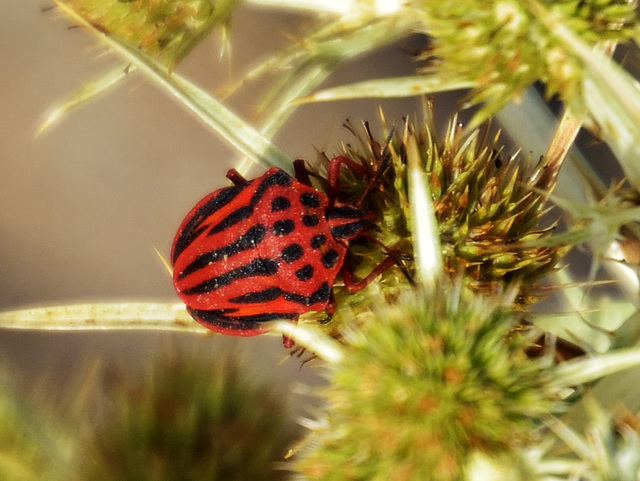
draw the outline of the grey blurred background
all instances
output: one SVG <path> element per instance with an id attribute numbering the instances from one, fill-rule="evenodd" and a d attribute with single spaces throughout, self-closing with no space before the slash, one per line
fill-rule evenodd
<path id="1" fill-rule="evenodd" d="M 176 301 L 170 278 L 152 250 L 153 245 L 168 256 L 174 233 L 184 215 L 203 195 L 226 184 L 225 173 L 240 157 L 228 145 L 137 74 L 113 91 L 72 113 L 44 136 L 34 138 L 37 126 L 47 108 L 119 62 L 87 33 L 76 28 L 54 11 L 41 11 L 51 4 L 45 0 L 5 0 L 0 18 L 0 243 L 0 310 L 93 301 L 128 300 Z M 277 336 L 245 339 L 150 333 L 57 333 L 0 331 L 0 358 L 27 387 L 45 374 L 57 373 L 61 379 L 84 368 L 86 358 L 96 356 L 140 367 L 156 352 L 176 344 L 206 344 L 213 350 L 239 349 L 246 354 L 249 363 L 278 381 L 308 379 L 314 372 L 290 361 L 274 367 L 286 355 Z M 231 58 L 220 61 L 217 39 L 206 40 L 180 67 L 179 71 L 214 93 L 248 68 L 287 45 L 287 35 L 298 35 L 311 23 L 303 16 L 240 6 L 233 20 Z M 339 141 L 353 139 L 341 126 L 344 120 L 369 120 L 377 131 L 378 105 L 383 107 L 389 120 L 419 112 L 418 99 L 332 103 L 301 107 L 276 138 L 278 145 L 293 156 L 315 160 L 317 149 L 335 153 Z M 360 58 L 340 67 L 326 85 L 368 78 L 408 74 L 414 67 L 400 44 L 372 56 Z M 254 85 L 229 99 L 229 106 L 248 119 L 259 97 Z M 454 104 L 449 98 L 438 98 L 436 105 L 444 123 Z"/>

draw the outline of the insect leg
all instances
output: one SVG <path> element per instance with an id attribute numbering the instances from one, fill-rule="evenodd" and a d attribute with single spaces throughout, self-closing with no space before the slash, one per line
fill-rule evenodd
<path id="1" fill-rule="evenodd" d="M 235 169 L 231 169 L 227 171 L 226 177 L 235 185 L 244 185 L 248 183 L 248 181 Z"/>
<path id="2" fill-rule="evenodd" d="M 308 171 L 305 165 L 305 161 L 302 159 L 296 159 L 293 163 L 294 166 L 295 178 L 301 183 L 308 186 L 312 186 Z"/>
<path id="3" fill-rule="evenodd" d="M 387 255 L 385 259 L 377 266 L 363 279 L 356 281 L 354 278 L 351 266 L 351 257 L 348 250 L 342 268 L 342 276 L 345 287 L 349 292 L 357 292 L 365 287 L 377 277 L 392 266 L 396 265 L 401 271 L 407 280 L 411 285 L 415 285 L 413 278 L 404 265 L 401 260 L 401 256 L 395 251 L 389 248 L 373 236 L 365 232 L 360 237 L 365 237 L 374 243 L 380 246 L 385 250 Z"/>
<path id="4" fill-rule="evenodd" d="M 330 159 L 328 170 L 328 185 L 327 192 L 330 206 L 334 206 L 336 201 L 339 189 L 338 183 L 340 174 L 340 169 L 343 164 L 355 173 L 366 176 L 367 178 L 371 178 L 372 174 L 368 168 L 360 164 L 345 156 L 338 156 Z"/>
<path id="5" fill-rule="evenodd" d="M 397 263 L 396 258 L 389 256 L 381 263 L 377 266 L 364 278 L 358 281 L 355 281 L 351 267 L 350 257 L 347 253 L 343 266 L 342 273 L 342 278 L 346 289 L 352 293 L 356 292 L 362 289 L 372 282 L 377 277 L 382 273 Z"/>

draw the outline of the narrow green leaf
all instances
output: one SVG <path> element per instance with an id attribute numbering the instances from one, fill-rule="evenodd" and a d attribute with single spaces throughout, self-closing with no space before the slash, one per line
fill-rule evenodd
<path id="1" fill-rule="evenodd" d="M 216 132 L 242 153 L 257 162 L 267 166 L 277 166 L 290 172 L 293 158 L 283 152 L 268 139 L 216 99 L 197 86 L 175 72 L 169 75 L 168 68 L 139 50 L 97 29 L 78 15 L 62 1 L 56 0 L 56 4 L 71 18 L 94 34 L 99 40 L 106 44 L 143 73 L 154 83 L 172 96 L 191 111 L 210 128 Z"/>
<path id="2" fill-rule="evenodd" d="M 421 168 L 423 163 L 420 157 L 417 141 L 411 133 L 407 140 L 407 153 L 409 190 L 411 214 L 411 220 L 416 261 L 416 270 L 420 279 L 426 286 L 433 288 L 443 274 L 442 248 L 440 241 L 438 225 L 434 212 L 434 208 L 424 170 Z"/>
<path id="3" fill-rule="evenodd" d="M 602 294 L 592 288 L 596 286 L 595 282 L 580 283 L 568 269 L 559 269 L 550 279 L 550 284 L 558 287 L 558 300 L 559 304 L 556 312 L 536 313 L 532 320 L 537 327 L 577 344 L 588 352 L 604 353 L 616 348 L 630 347 L 632 340 L 630 331 L 634 331 L 630 317 L 634 317 L 635 307 L 626 300 L 613 297 L 610 291 Z"/>
<path id="4" fill-rule="evenodd" d="M 67 305 L 50 307 L 26 309 L 0 312 L 0 328 L 11 329 L 66 330 L 154 330 L 177 331 L 195 333 L 208 333 L 212 332 L 197 324 L 186 311 L 183 303 L 167 303 L 126 302 L 122 303 L 102 303 Z"/>
<path id="5" fill-rule="evenodd" d="M 43 121 L 37 130 L 36 136 L 40 135 L 53 126 L 72 110 L 82 105 L 115 86 L 127 76 L 130 71 L 126 65 L 119 65 L 104 74 L 97 79 L 86 84 L 79 90 L 61 103 L 53 106 L 51 110 L 46 114 Z"/>
<path id="6" fill-rule="evenodd" d="M 629 368 L 635 367 L 640 365 L 640 348 L 628 348 L 609 353 L 596 355 L 584 358 L 580 358 L 562 363 L 556 366 L 553 380 L 547 385 L 551 389 L 579 385 L 591 382 Z"/>
<path id="7" fill-rule="evenodd" d="M 458 80 L 449 78 L 445 79 L 437 75 L 422 76 L 415 75 L 411 76 L 370 80 L 341 86 L 316 92 L 298 101 L 304 103 L 330 101 L 363 98 L 379 98 L 406 97 L 472 88 L 476 85 L 469 80 L 463 79 Z"/>

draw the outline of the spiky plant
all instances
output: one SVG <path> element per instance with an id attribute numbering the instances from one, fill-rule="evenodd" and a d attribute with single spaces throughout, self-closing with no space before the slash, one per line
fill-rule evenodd
<path id="1" fill-rule="evenodd" d="M 152 1 L 142 0 L 65 0 L 66 5 L 102 31 L 107 32 L 120 38 L 170 67 L 174 67 L 216 27 L 221 27 L 223 39 L 230 23 L 231 14 L 238 0 L 194 0 L 178 1 L 156 0 Z"/>
<path id="2" fill-rule="evenodd" d="M 51 406 L 44 406 L 41 395 L 26 395 L 15 388 L 15 384 L 2 365 L 0 385 L 0 478 L 9 481 L 27 481 L 35 479 L 46 479 L 50 476 L 61 474 L 67 452 L 68 440 L 59 423 L 54 421 Z"/>
<path id="3" fill-rule="evenodd" d="M 287 403 L 271 387 L 258 380 L 241 366 L 238 358 L 174 351 L 172 356 L 161 356 L 138 375 L 113 370 L 106 376 L 107 369 L 94 362 L 94 368 L 76 372 L 73 381 L 54 386 L 52 380 L 43 381 L 28 395 L 19 395 L 8 372 L 0 370 L 0 478 L 8 481 L 57 480 L 158 480 L 162 479 L 203 480 L 283 480 L 286 474 L 278 468 L 293 441 L 295 426 L 287 417 Z"/>
<path id="4" fill-rule="evenodd" d="M 142 379 L 134 380 L 125 375 L 111 380 L 104 388 L 108 400 L 104 415 L 76 457 L 80 479 L 91 480 L 243 480 L 283 480 L 283 473 L 275 468 L 284 458 L 292 439 L 292 425 L 287 423 L 285 402 L 268 386 L 251 380 L 235 358 L 175 354 L 154 362 Z"/>
<path id="5" fill-rule="evenodd" d="M 482 103 L 471 124 L 472 129 L 539 80 L 565 103 L 572 128 L 559 127 L 560 149 L 536 147 L 536 153 L 548 151 L 536 168 L 523 167 L 520 158 L 507 156 L 489 131 L 462 131 L 453 119 L 442 141 L 434 135 L 430 111 L 420 120 L 389 128 L 378 138 L 366 129 L 357 146 L 345 145 L 341 152 L 372 171 L 366 183 L 344 170 L 340 188 L 345 201 L 359 201 L 378 216 L 372 237 L 352 247 L 357 276 L 364 276 L 391 254 L 398 264 L 356 296 L 337 286 L 338 315 L 323 328 L 331 334 L 345 334 L 341 343 L 319 331 L 284 323 L 281 331 L 291 330 L 296 341 L 331 362 L 324 414 L 319 417 L 296 465 L 310 479 L 496 479 L 478 466 L 517 464 L 518 479 L 553 476 L 613 477 L 623 472 L 606 469 L 617 449 L 627 455 L 626 445 L 602 436 L 595 443 L 566 442 L 582 461 L 593 451 L 607 454 L 581 471 L 567 462 L 559 469 L 552 459 L 538 470 L 518 462 L 542 457 L 549 438 L 539 435 L 545 425 L 563 437 L 552 415 L 562 394 L 604 375 L 640 363 L 640 351 L 632 349 L 554 365 L 550 356 L 532 360 L 525 355 L 526 340 L 510 310 L 529 305 L 535 298 L 535 282 L 554 268 L 566 245 L 602 237 L 610 247 L 635 222 L 637 211 L 616 200 L 606 205 L 625 207 L 621 215 L 607 216 L 605 205 L 570 209 L 581 224 L 561 238 L 550 238 L 551 230 L 540 223 L 546 200 L 581 121 L 594 128 L 610 146 L 633 187 L 640 185 L 638 162 L 640 127 L 640 96 L 635 79 L 609 58 L 615 42 L 638 39 L 638 20 L 633 3 L 620 0 L 555 1 L 545 0 L 354 2 L 271 1 L 331 13 L 321 16 L 282 54 L 276 55 L 245 77 L 249 80 L 267 72 L 275 74 L 256 129 L 244 122 L 215 98 L 180 75 L 175 65 L 215 25 L 227 26 L 233 2 L 221 0 L 55 0 L 61 10 L 121 56 L 124 64 L 53 112 L 44 124 L 48 126 L 64 113 L 137 70 L 182 103 L 251 160 L 288 169 L 292 159 L 268 139 L 300 102 L 369 96 L 405 96 L 468 88 L 472 93 L 462 104 Z M 105 464 L 83 465 L 88 475 L 131 476 L 144 465 L 146 475 L 159 475 L 166 466 L 172 479 L 185 477 L 161 462 L 168 459 L 212 473 L 207 450 L 190 449 L 202 441 L 197 427 L 220 421 L 212 411 L 218 399 L 207 390 L 204 404 L 189 404 L 196 394 L 186 379 L 196 377 L 187 368 L 177 377 L 158 378 L 144 391 L 115 388 L 119 434 L 106 429 L 86 453 Z M 25 310 L 1 315 L 2 326 L 41 329 L 140 328 L 194 330 L 182 306 L 156 303 L 124 303 Z M 308 95 L 342 60 L 386 46 L 419 31 L 434 41 L 420 54 L 427 67 L 408 77 L 379 79 Z M 201 417 L 168 416 L 173 428 L 152 424 L 150 413 L 166 414 L 176 401 L 190 405 Z M 434 273 L 426 269 L 424 243 L 417 238 L 432 213 L 438 225 L 431 240 Z M 615 338 L 633 344 L 638 315 Z M 223 383 L 223 398 L 241 401 L 239 393 Z M 418 187 L 429 191 L 424 202 L 416 202 Z M 506 306 L 499 301 L 502 292 L 510 292 Z M 114 467 L 113 459 L 121 457 L 129 462 Z M 580 321 L 590 312 L 578 309 Z M 504 122 L 509 130 L 521 122 Z"/>
<path id="6" fill-rule="evenodd" d="M 484 299 L 444 281 L 430 296 L 406 289 L 394 305 L 380 304 L 375 310 L 375 320 L 345 331 L 345 348 L 342 360 L 329 366 L 327 372 L 329 386 L 318 395 L 327 402 L 322 416 L 306 423 L 311 432 L 300 448 L 295 467 L 307 480 L 374 480 L 401 479 L 406 481 L 462 479 L 466 466 L 476 451 L 492 456 L 506 453 L 535 442 L 542 420 L 560 407 L 561 389 L 547 386 L 551 375 L 548 359 L 532 361 L 525 354 L 526 339 L 512 332 L 515 322 L 510 309 L 499 305 L 496 298 Z"/>
<path id="7" fill-rule="evenodd" d="M 535 81 L 543 81 L 549 97 L 557 94 L 574 107 L 585 106 L 581 95 L 581 84 L 583 80 L 582 59 L 567 47 L 564 39 L 549 32 L 554 21 L 571 21 L 572 33 L 585 42 L 625 40 L 634 34 L 636 14 L 630 2 L 613 0 L 581 2 L 542 0 L 514 2 L 471 0 L 463 5 L 455 1 L 433 3 L 428 1 L 414 2 L 415 13 L 420 19 L 426 33 L 436 37 L 435 43 L 418 54 L 419 58 L 430 61 L 421 73 L 443 75 L 458 79 L 465 79 L 474 84 L 474 89 L 465 100 L 467 104 L 484 104 L 476 120 L 485 119 L 497 111 Z"/>
<path id="8" fill-rule="evenodd" d="M 469 288 L 480 294 L 492 294 L 517 283 L 521 288 L 515 302 L 523 307 L 536 300 L 537 281 L 552 271 L 569 249 L 558 242 L 554 245 L 535 245 L 550 235 L 552 226 L 542 227 L 542 217 L 547 211 L 548 194 L 555 186 L 558 165 L 542 158 L 537 166 L 528 167 L 520 155 L 506 156 L 497 133 L 491 134 L 489 125 L 465 134 L 460 127 L 456 117 L 452 118 L 441 141 L 435 130 L 431 103 L 426 101 L 422 117 L 414 122 L 398 123 L 375 138 L 367 123 L 361 131 L 350 124 L 346 125 L 356 136 L 357 143 L 343 143 L 340 154 L 355 160 L 369 170 L 369 176 L 356 175 L 347 168 L 342 169 L 340 190 L 343 200 L 350 202 L 362 201 L 362 206 L 375 212 L 377 217 L 373 233 L 377 241 L 353 245 L 351 249 L 356 276 L 363 278 L 390 255 L 396 260 L 396 267 L 386 270 L 365 292 L 354 294 L 340 289 L 336 290 L 337 306 L 350 310 L 367 309 L 365 299 L 378 291 L 390 301 L 394 301 L 396 288 L 410 284 L 414 275 L 412 224 L 424 222 L 422 218 L 412 219 L 408 183 L 408 143 L 415 142 L 419 156 L 418 167 L 428 181 L 437 222 L 445 270 L 451 278 L 461 277 Z"/>
<path id="9" fill-rule="evenodd" d="M 568 462 L 573 460 L 575 477 L 591 481 L 604 481 L 609 480 L 632 481 L 637 480 L 640 472 L 640 434 L 637 414 L 621 411 L 618 405 L 618 413 L 614 414 L 605 410 L 591 395 L 587 395 L 585 399 L 586 417 L 587 421 L 580 432 L 561 422 L 550 422 L 550 428 L 558 437 L 561 442 L 562 446 L 556 446 L 556 452 L 564 452 L 566 447 L 570 447 L 569 454 L 564 454 Z M 552 458 L 552 453 L 547 453 L 547 458 Z"/>

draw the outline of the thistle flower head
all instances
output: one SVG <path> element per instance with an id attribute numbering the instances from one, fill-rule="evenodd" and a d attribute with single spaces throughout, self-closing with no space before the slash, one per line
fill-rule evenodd
<path id="1" fill-rule="evenodd" d="M 64 3 L 100 30 L 123 40 L 131 45 L 138 47 L 147 54 L 160 60 L 168 66 L 173 67 L 183 58 L 216 26 L 228 27 L 231 12 L 238 0 L 66 0 Z"/>
<path id="2" fill-rule="evenodd" d="M 227 480 L 271 480 L 282 479 L 282 473 L 274 470 L 274 465 L 285 456 L 289 436 L 283 403 L 267 386 L 257 385 L 249 381 L 233 358 L 213 360 L 209 357 L 176 355 L 156 364 L 143 382 L 137 383 L 121 379 L 108 391 L 111 404 L 107 406 L 105 417 L 96 427 L 90 441 L 85 447 L 85 451 L 77 456 L 84 479 L 99 480 L 125 479 L 150 480 L 156 479 Z"/>
<path id="3" fill-rule="evenodd" d="M 365 123 L 364 135 L 351 125 L 347 125 L 357 136 L 358 143 L 343 145 L 341 153 L 369 169 L 370 176 L 357 175 L 343 167 L 340 181 L 340 196 L 346 202 L 362 201 L 361 206 L 376 213 L 377 220 L 371 233 L 378 241 L 357 243 L 350 247 L 356 278 L 364 278 L 391 254 L 397 265 L 384 272 L 365 290 L 354 295 L 337 286 L 334 290 L 338 306 L 337 319 L 343 311 L 357 313 L 369 310 L 365 300 L 381 295 L 393 303 L 398 288 L 408 285 L 414 271 L 413 261 L 412 224 L 422 222 L 421 218 L 411 219 L 407 160 L 409 139 L 417 145 L 420 166 L 428 180 L 438 226 L 445 271 L 452 279 L 462 275 L 464 284 L 475 292 L 489 294 L 503 290 L 515 283 L 521 287 L 515 301 L 523 307 L 536 299 L 533 293 L 537 280 L 553 270 L 568 248 L 553 246 L 533 246 L 531 242 L 549 236 L 551 227 L 541 227 L 541 218 L 545 212 L 546 193 L 554 187 L 555 175 L 549 172 L 543 158 L 535 169 L 524 168 L 517 155 L 505 158 L 498 136 L 489 136 L 489 126 L 465 136 L 455 117 L 451 120 L 443 141 L 439 142 L 432 123 L 432 113 L 428 104 L 424 117 L 416 122 L 405 122 L 387 130 L 382 139 L 376 140 Z"/>
<path id="4" fill-rule="evenodd" d="M 19 396 L 12 383 L 4 364 L 0 371 L 0 443 L 4 447 L 0 463 L 0 476 L 3 480 L 12 481 L 26 481 L 34 479 L 46 479 L 49 474 L 59 469 L 58 465 L 65 455 L 64 448 L 68 444 L 68 439 L 60 428 L 60 419 L 51 408 L 50 397 L 47 404 L 43 403 L 44 396 Z"/>
<path id="5" fill-rule="evenodd" d="M 367 479 L 440 480 L 459 479 L 472 452 L 499 453 L 528 442 L 533 438 L 542 417 L 557 407 L 559 393 L 544 387 L 548 377 L 541 360 L 531 361 L 524 353 L 525 340 L 511 331 L 514 326 L 509 310 L 460 288 L 442 286 L 432 297 L 410 289 L 395 305 L 378 306 L 375 311 L 375 322 L 366 323 L 345 333 L 345 356 L 341 362 L 329 366 L 327 376 L 330 384 L 321 395 L 326 401 L 326 412 L 319 420 L 309 423 L 311 433 L 301 448 L 296 468 L 307 479 L 319 480 L 340 479 L 363 480 Z"/>
<path id="6" fill-rule="evenodd" d="M 622 41 L 633 38 L 637 19 L 633 6 L 625 0 L 553 1 L 546 0 L 517 2 L 506 0 L 458 2 L 454 0 L 443 2 L 420 1 L 413 6 L 415 18 L 419 18 L 425 33 L 435 40 L 419 57 L 430 62 L 423 72 L 434 73 L 443 78 L 465 79 L 473 83 L 475 88 L 467 100 L 466 105 L 486 103 L 474 120 L 480 123 L 519 95 L 534 82 L 541 81 L 545 84 L 548 96 L 557 94 L 577 108 L 580 103 L 583 75 L 582 60 L 553 33 L 554 28 L 568 28 L 578 37 L 592 45 L 607 40 Z"/>

